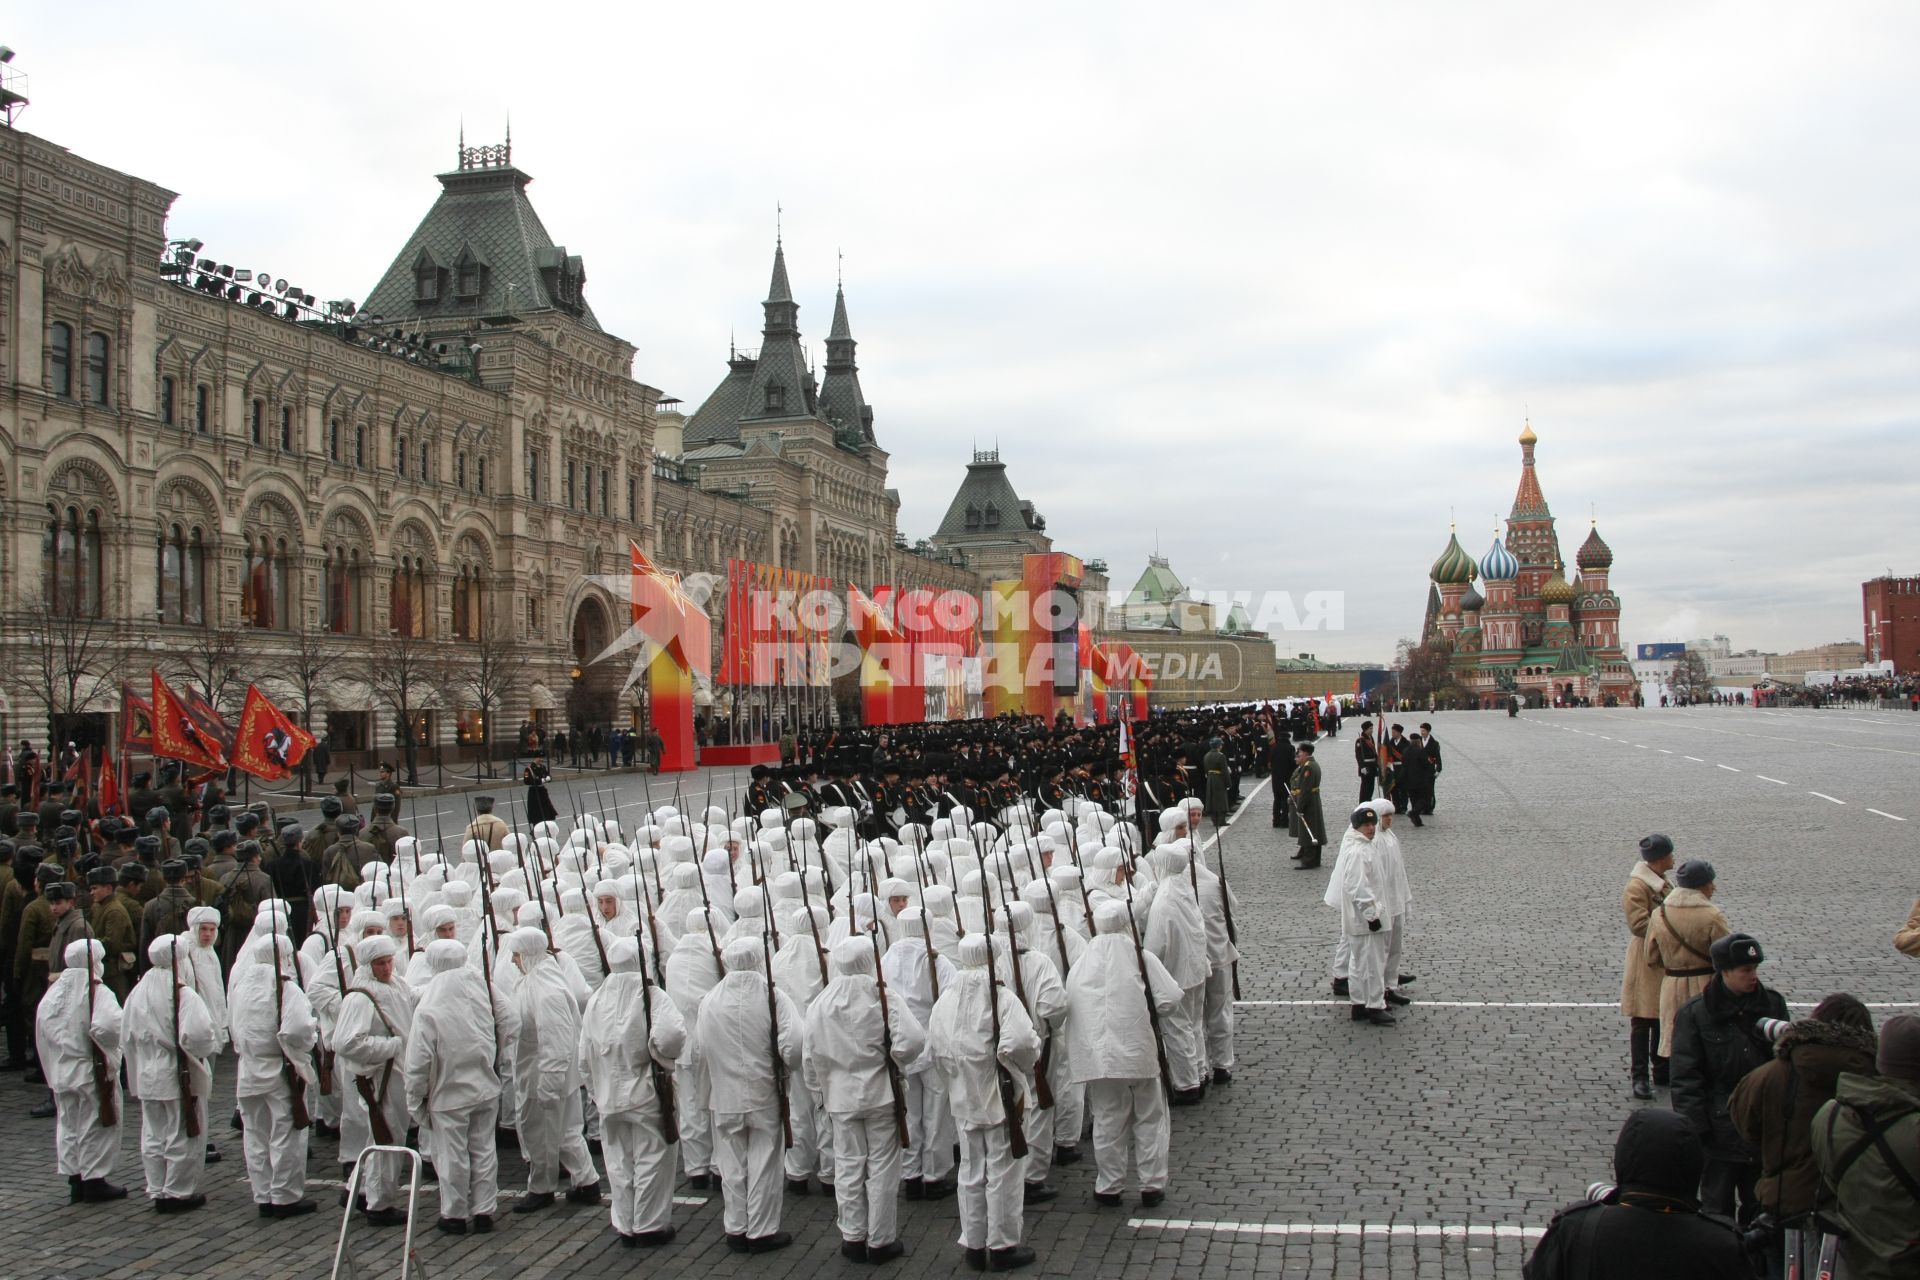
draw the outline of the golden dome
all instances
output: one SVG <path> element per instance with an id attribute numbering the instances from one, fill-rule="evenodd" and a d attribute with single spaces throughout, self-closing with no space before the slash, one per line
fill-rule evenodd
<path id="1" fill-rule="evenodd" d="M 1537 441 L 1537 437 L 1531 428 L 1529 420 L 1524 427 L 1518 441 L 1523 446 L 1534 445 Z"/>
<path id="2" fill-rule="evenodd" d="M 1543 603 L 1550 605 L 1557 604 L 1570 604 L 1575 598 L 1574 588 L 1565 578 L 1561 569 L 1557 567 L 1550 577 L 1546 579 L 1541 588 L 1540 597 Z"/>

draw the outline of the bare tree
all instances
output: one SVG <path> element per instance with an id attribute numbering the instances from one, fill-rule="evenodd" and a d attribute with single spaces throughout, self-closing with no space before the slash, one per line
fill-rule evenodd
<path id="1" fill-rule="evenodd" d="M 435 645 L 425 638 L 396 629 L 374 644 L 366 663 L 364 679 L 378 703 L 394 716 L 398 745 L 403 749 L 406 784 L 418 785 L 418 738 L 414 720 L 434 693 L 441 687 L 441 665 Z"/>
<path id="2" fill-rule="evenodd" d="M 47 760 L 52 761 L 63 724 L 68 725 L 87 711 L 97 696 L 112 689 L 118 669 L 118 650 L 112 601 L 103 599 L 99 616 L 88 616 L 81 611 L 51 609 L 40 592 L 28 592 L 13 601 L 13 629 L 31 655 L 23 665 L 47 708 Z"/>
<path id="3" fill-rule="evenodd" d="M 475 708 L 481 717 L 481 723 L 486 776 L 493 776 L 493 744 L 497 710 L 511 701 L 519 690 L 531 658 L 526 646 L 509 633 L 488 627 L 474 643 L 460 646 L 444 659 L 439 680 L 450 704 Z"/>
<path id="4" fill-rule="evenodd" d="M 239 696 L 249 679 L 243 668 L 246 637 L 236 628 L 203 627 L 193 629 L 186 642 L 170 648 L 165 670 L 186 682 L 220 713 L 237 715 Z"/>
<path id="5" fill-rule="evenodd" d="M 1408 639 L 1399 641 L 1396 664 L 1401 699 L 1423 704 L 1430 699 L 1437 705 L 1456 702 L 1462 691 L 1451 666 L 1452 648 L 1444 638 L 1436 637 L 1419 645 Z"/>
<path id="6" fill-rule="evenodd" d="M 347 657 L 344 648 L 327 630 L 304 625 L 293 633 L 291 650 L 275 659 L 272 672 L 263 673 L 264 680 L 285 691 L 297 707 L 302 727 L 312 731 L 315 702 L 331 699 L 332 684 L 337 670 Z M 306 795 L 312 768 L 304 759 L 301 768 L 301 794 Z"/>
<path id="7" fill-rule="evenodd" d="M 1666 682 L 1670 693 L 1678 700 L 1685 702 L 1696 702 L 1709 696 L 1715 688 L 1710 669 L 1703 655 L 1696 650 L 1687 649 L 1678 656 Z"/>

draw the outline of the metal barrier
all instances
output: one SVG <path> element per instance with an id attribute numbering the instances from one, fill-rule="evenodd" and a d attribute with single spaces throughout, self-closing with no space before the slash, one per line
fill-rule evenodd
<path id="1" fill-rule="evenodd" d="M 339 1280 L 361 1177 L 368 1164 L 367 1157 L 376 1154 L 403 1156 L 410 1160 L 412 1169 L 399 1280 L 407 1280 L 417 1259 L 413 1247 L 416 1208 L 421 1183 L 422 1155 L 409 1147 L 393 1145 L 367 1145 L 356 1162 L 346 1189 L 346 1205 L 329 1280 Z M 348 1271 L 350 1277 L 357 1276 L 359 1269 L 349 1262 Z"/>

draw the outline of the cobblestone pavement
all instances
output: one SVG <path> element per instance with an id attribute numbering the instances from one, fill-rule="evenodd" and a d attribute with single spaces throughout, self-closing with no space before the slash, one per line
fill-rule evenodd
<path id="1" fill-rule="evenodd" d="M 1391 1030 L 1353 1025 L 1324 980 L 1334 924 L 1320 901 L 1327 873 L 1293 871 L 1288 841 L 1268 824 L 1271 791 L 1257 787 L 1224 841 L 1245 952 L 1236 1077 L 1201 1107 L 1174 1112 L 1173 1184 L 1162 1207 L 1095 1210 L 1089 1161 L 1058 1172 L 1061 1199 L 1029 1212 L 1027 1238 L 1041 1254 L 1033 1273 L 1141 1280 L 1175 1274 L 1357 1277 L 1514 1276 L 1552 1212 L 1608 1173 L 1612 1139 L 1630 1106 L 1623 1022 L 1615 1011 L 1623 937 L 1617 901 L 1639 836 L 1657 828 L 1719 868 L 1726 913 L 1767 947 L 1766 980 L 1799 1003 L 1845 988 L 1872 1002 L 1920 1001 L 1920 968 L 1889 945 L 1920 887 L 1920 718 L 1902 713 L 1693 709 L 1432 715 L 1446 759 L 1438 815 L 1423 829 L 1401 828 L 1416 896 L 1405 967 L 1418 974 L 1416 1003 Z M 9 1075 L 0 1087 L 0 1273 L 20 1277 L 325 1276 L 339 1227 L 332 1143 L 316 1142 L 310 1171 L 327 1212 L 270 1227 L 253 1214 L 235 1135 L 219 1120 L 215 1136 L 228 1158 L 209 1170 L 209 1209 L 162 1222 L 140 1203 L 135 1128 L 117 1176 L 137 1197 L 119 1205 L 68 1207 L 51 1159 L 51 1123 L 26 1117 L 39 1095 Z M 601 1212 L 566 1205 L 529 1218 L 508 1214 L 491 1238 L 420 1236 L 418 1275 L 512 1277 L 615 1275 L 809 1277 L 861 1271 L 840 1258 L 828 1200 L 787 1199 L 794 1248 L 747 1258 L 726 1251 L 716 1203 L 682 1191 L 675 1244 L 646 1253 L 617 1249 Z M 903 1205 L 904 1276 L 960 1274 L 951 1201 Z M 350 1239 L 361 1277 L 397 1275 L 401 1233 L 355 1227 Z M 1328 816 L 1336 822 L 1352 797 L 1351 732 L 1322 745 Z M 514 1153 L 503 1159 L 502 1186 L 522 1186 L 525 1166 Z M 232 1071 L 226 1063 L 216 1115 L 225 1117 Z M 626 779 L 621 802 L 639 799 L 638 779 Z"/>

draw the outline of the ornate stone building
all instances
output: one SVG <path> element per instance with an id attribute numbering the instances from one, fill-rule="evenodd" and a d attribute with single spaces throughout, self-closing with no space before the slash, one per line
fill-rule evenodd
<path id="1" fill-rule="evenodd" d="M 586 296 L 586 263 L 547 234 L 508 146 L 462 147 L 433 204 L 361 305 L 320 302 L 283 278 L 218 261 L 201 243 L 166 238 L 173 193 L 16 130 L 0 132 L 0 581 L 7 620 L 0 720 L 10 737 L 45 737 L 48 705 L 82 714 L 67 731 L 107 737 L 122 675 L 143 676 L 150 661 L 183 678 L 212 663 L 300 708 L 291 672 L 332 654 L 325 679 L 308 682 L 314 725 L 327 724 L 342 751 L 394 744 L 393 666 L 416 664 L 409 704 L 422 741 L 448 747 L 479 735 L 476 707 L 449 688 L 448 671 L 505 648 L 515 673 L 493 716 L 502 739 L 522 720 L 626 722 L 639 708 L 619 695 L 625 665 L 591 662 L 624 627 L 625 541 L 636 538 L 669 569 L 722 576 L 729 557 L 772 561 L 862 585 L 899 581 L 975 589 L 979 578 L 952 558 L 916 555 L 894 528 L 898 503 L 859 383 L 843 296 L 838 300 L 822 386 L 804 363 L 782 247 L 777 247 L 762 352 L 733 358 L 721 387 L 674 441 L 683 420 L 632 372 L 634 346 L 602 329 Z M 49 627 L 86 648 L 73 696 L 51 696 Z M 223 710 L 237 709 L 236 690 L 215 689 Z"/>
<path id="2" fill-rule="evenodd" d="M 1520 437 L 1522 472 L 1503 541 L 1498 535 L 1477 565 L 1454 537 L 1431 568 L 1424 641 L 1448 645 L 1457 681 L 1484 706 L 1494 706 L 1515 690 L 1534 702 L 1631 700 L 1637 684 L 1620 643 L 1620 602 L 1609 583 L 1613 554 L 1594 527 L 1576 555 L 1577 574 L 1571 582 L 1566 578 L 1554 521 L 1535 468 L 1536 435 L 1528 424 Z M 1484 593 L 1473 586 L 1476 576 L 1484 583 Z"/>

